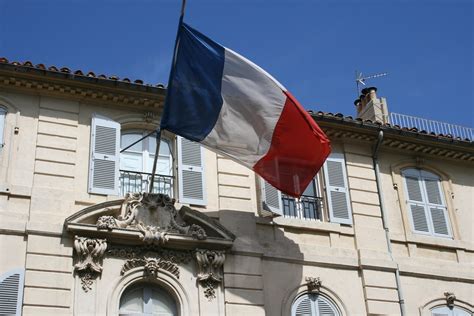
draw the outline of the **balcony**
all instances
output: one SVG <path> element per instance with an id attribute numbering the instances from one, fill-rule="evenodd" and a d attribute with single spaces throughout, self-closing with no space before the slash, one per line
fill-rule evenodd
<path id="1" fill-rule="evenodd" d="M 283 213 L 285 217 L 302 219 L 307 220 L 322 220 L 323 198 L 319 197 L 303 195 L 298 199 L 293 198 L 282 194 Z"/>
<path id="2" fill-rule="evenodd" d="M 120 170 L 120 192 L 121 196 L 125 196 L 125 193 L 148 192 L 151 181 L 152 174 L 150 173 L 139 172 L 123 170 Z M 174 177 L 166 175 L 155 174 L 154 183 L 152 193 L 161 193 L 173 197 Z"/>
<path id="3" fill-rule="evenodd" d="M 395 125 L 402 127 L 410 128 L 414 127 L 421 131 L 423 130 L 429 133 L 441 134 L 446 135 L 451 135 L 455 138 L 468 139 L 471 141 L 474 141 L 474 128 L 471 128 L 443 122 L 425 119 L 417 117 L 396 113 L 390 113 L 390 124 Z"/>

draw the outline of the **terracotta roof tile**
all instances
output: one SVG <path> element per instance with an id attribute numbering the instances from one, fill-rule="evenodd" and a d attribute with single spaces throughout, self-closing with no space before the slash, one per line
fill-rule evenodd
<path id="1" fill-rule="evenodd" d="M 27 67 L 32 68 L 54 72 L 58 72 L 68 74 L 73 74 L 76 76 L 83 76 L 92 78 L 96 78 L 104 80 L 122 81 L 123 82 L 138 85 L 144 85 L 152 87 L 162 88 L 166 87 L 161 83 L 154 85 L 148 84 L 144 84 L 143 80 L 138 79 L 134 80 L 130 80 L 129 78 L 124 78 L 122 79 L 115 75 L 109 76 L 103 74 L 97 75 L 91 71 L 87 72 L 87 73 L 81 70 L 74 70 L 74 71 L 67 67 L 59 67 L 52 65 L 48 67 L 41 63 L 34 65 L 32 62 L 28 61 L 23 62 L 23 63 L 15 61 L 10 61 L 5 57 L 0 57 L 0 63 L 8 64 L 15 66 Z"/>

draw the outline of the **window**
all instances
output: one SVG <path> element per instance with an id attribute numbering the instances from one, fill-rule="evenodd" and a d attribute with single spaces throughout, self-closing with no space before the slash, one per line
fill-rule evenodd
<path id="1" fill-rule="evenodd" d="M 151 316 L 178 316 L 176 301 L 169 293 L 160 287 L 149 284 L 140 284 L 137 286 L 133 286 L 125 291 L 122 295 L 120 301 L 120 306 L 119 315 L 123 316 L 127 315 L 140 316 L 150 315 Z"/>
<path id="2" fill-rule="evenodd" d="M 332 222 L 344 224 L 352 224 L 352 216 L 346 172 L 345 162 L 343 154 L 333 153 L 328 158 L 323 167 L 324 178 L 319 174 L 313 179 L 299 199 L 292 198 L 283 194 L 275 188 L 263 180 L 261 184 L 262 190 L 262 205 L 264 212 L 269 212 L 291 218 L 296 218 L 306 220 L 321 220 L 328 219 Z M 325 208 L 328 210 L 324 213 Z M 326 185 L 322 186 L 322 182 Z"/>
<path id="3" fill-rule="evenodd" d="M 320 294 L 310 293 L 306 293 L 297 298 L 293 304 L 291 312 L 291 316 L 339 316 L 340 314 L 334 303 L 324 296 Z"/>
<path id="4" fill-rule="evenodd" d="M 156 136 L 151 135 L 122 153 L 120 148 L 125 148 L 151 132 L 147 130 L 121 130 L 120 124 L 106 117 L 94 115 L 92 119 L 91 130 L 91 140 L 89 178 L 89 193 L 112 195 L 124 195 L 129 192 L 135 192 L 148 191 L 151 179 L 151 174 L 153 167 L 154 156 L 156 152 Z M 162 136 L 153 187 L 153 192 L 167 194 L 173 197 L 178 197 L 180 202 L 197 205 L 206 205 L 206 192 L 204 182 L 204 159 L 202 147 L 197 143 L 177 137 L 175 142 L 174 137 L 166 138 Z M 177 162 L 172 158 L 175 146 L 177 153 Z"/>
<path id="5" fill-rule="evenodd" d="M 149 188 L 156 150 L 156 135 L 151 135 L 120 154 L 120 195 L 124 195 L 128 192 L 134 192 L 147 191 Z M 159 152 L 153 188 L 153 192 L 166 194 L 173 198 L 173 163 L 171 141 L 162 137 Z M 150 131 L 124 131 L 121 135 L 121 144 L 120 148 L 123 149 L 147 135 Z"/>
<path id="6" fill-rule="evenodd" d="M 437 307 L 432 309 L 431 312 L 432 316 L 472 316 L 472 313 L 469 312 L 463 309 L 457 307 L 453 307 L 443 306 L 441 307 Z"/>
<path id="7" fill-rule="evenodd" d="M 451 237 L 451 233 L 446 205 L 443 193 L 442 186 L 440 179 L 437 175 L 427 171 L 419 169 L 405 169 L 402 172 L 404 178 L 407 208 L 408 208 L 410 222 L 412 230 L 416 233 L 445 237 Z"/>
<path id="8" fill-rule="evenodd" d="M 0 276 L 0 315 L 21 315 L 22 298 L 23 294 L 24 274 L 24 269 L 15 269 L 8 272 Z"/>

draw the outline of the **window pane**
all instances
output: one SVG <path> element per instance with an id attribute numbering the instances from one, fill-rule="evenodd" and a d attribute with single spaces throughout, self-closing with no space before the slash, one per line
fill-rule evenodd
<path id="1" fill-rule="evenodd" d="M 129 133 L 125 134 L 121 134 L 121 149 L 125 148 L 133 143 L 143 137 L 143 133 Z M 141 141 L 133 146 L 126 151 L 129 151 L 142 152 L 143 145 L 143 141 Z"/>
<path id="2" fill-rule="evenodd" d="M 154 289 L 152 293 L 152 298 L 151 296 L 152 304 L 152 311 L 153 315 L 166 316 L 170 316 L 177 315 L 176 303 L 169 293 L 163 290 L 159 289 Z"/>
<path id="3" fill-rule="evenodd" d="M 140 153 L 135 153 L 125 152 L 121 154 L 120 159 L 120 169 L 123 170 L 141 172 L 143 164 L 142 159 L 142 154 Z"/>
<path id="4" fill-rule="evenodd" d="M 315 186 L 315 180 L 313 179 L 303 193 L 303 195 L 308 196 L 316 197 Z"/>
<path id="5" fill-rule="evenodd" d="M 168 141 L 163 139 L 162 139 L 160 143 L 160 147 L 159 154 L 161 156 L 170 156 L 170 146 Z M 148 145 L 149 143 L 149 153 L 153 155 L 155 154 L 156 150 L 156 136 L 151 136 L 150 135 Z"/>
<path id="6" fill-rule="evenodd" d="M 129 312 L 142 312 L 144 311 L 143 306 L 144 306 L 143 297 L 143 288 L 140 287 L 135 289 L 131 291 L 126 291 L 122 296 L 120 300 L 120 313 Z"/>

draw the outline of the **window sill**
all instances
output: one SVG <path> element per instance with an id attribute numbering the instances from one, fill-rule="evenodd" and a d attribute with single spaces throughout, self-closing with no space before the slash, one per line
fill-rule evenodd
<path id="1" fill-rule="evenodd" d="M 289 227 L 302 229 L 309 230 L 322 231 L 338 233 L 346 235 L 354 235 L 354 231 L 353 227 L 347 226 L 342 226 L 341 224 L 335 223 L 316 221 L 305 220 L 288 218 L 283 217 L 267 218 L 257 217 L 256 220 L 257 224 L 268 225 L 274 225 L 284 227 Z"/>
<path id="2" fill-rule="evenodd" d="M 391 234 L 390 240 L 398 242 L 406 242 L 425 245 L 440 247 L 449 248 L 460 249 L 464 250 L 473 251 L 474 249 L 474 244 L 465 241 L 459 240 L 454 240 L 450 238 L 439 237 L 423 235 L 418 235 L 411 233 L 406 236 L 402 234 Z"/>

